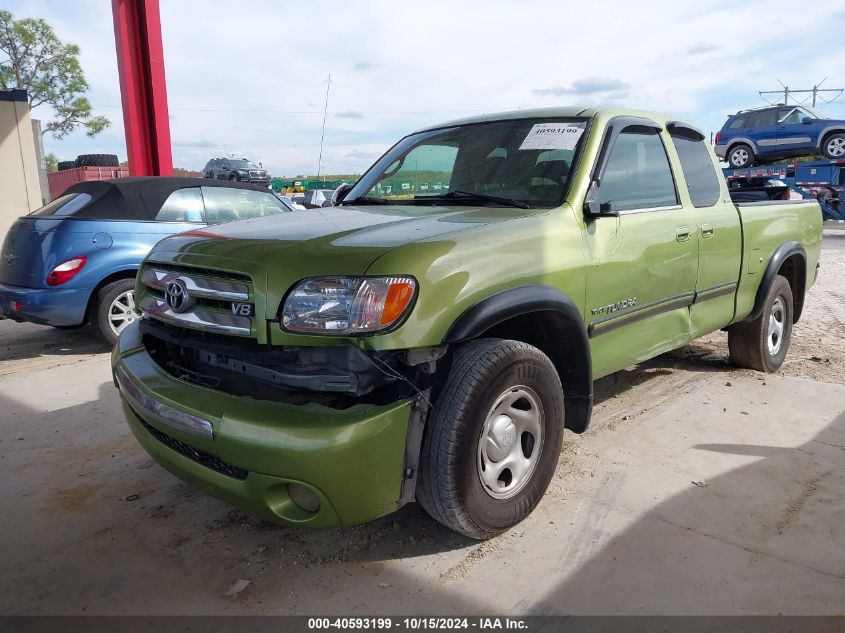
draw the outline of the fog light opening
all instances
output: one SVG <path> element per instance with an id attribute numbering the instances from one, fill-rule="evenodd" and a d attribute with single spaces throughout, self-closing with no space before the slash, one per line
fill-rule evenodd
<path id="1" fill-rule="evenodd" d="M 301 509 L 310 513 L 317 513 L 320 509 L 320 501 L 316 494 L 308 488 L 300 484 L 292 483 L 288 485 L 288 493 L 292 501 Z"/>

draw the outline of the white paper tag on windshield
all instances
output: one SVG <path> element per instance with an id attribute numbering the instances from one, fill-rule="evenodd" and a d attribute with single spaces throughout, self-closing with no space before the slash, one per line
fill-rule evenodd
<path id="1" fill-rule="evenodd" d="M 575 123 L 538 123 L 533 126 L 521 144 L 518 150 L 573 150 L 584 131 L 583 124 Z"/>

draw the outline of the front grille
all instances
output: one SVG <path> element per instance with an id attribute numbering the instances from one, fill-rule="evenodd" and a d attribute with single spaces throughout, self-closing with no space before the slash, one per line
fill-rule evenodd
<path id="1" fill-rule="evenodd" d="M 238 480 L 245 480 L 248 475 L 248 471 L 229 464 L 215 456 L 195 448 L 175 438 L 160 431 L 148 424 L 138 416 L 138 419 L 144 427 L 153 437 L 166 446 L 191 460 L 216 472 Z"/>
<path id="2" fill-rule="evenodd" d="M 236 280 L 251 283 L 251 278 L 247 275 L 218 270 L 164 263 L 154 262 L 149 262 L 147 267 L 165 271 L 183 274 L 195 274 L 217 278 Z"/>
<path id="3" fill-rule="evenodd" d="M 143 294 L 136 298 L 137 307 L 152 319 L 178 327 L 243 337 L 253 336 L 253 323 L 251 318 L 236 310 L 243 303 L 250 303 L 253 297 L 251 277 L 238 273 L 229 273 L 219 270 L 163 263 L 147 262 L 140 276 L 140 282 L 145 286 Z M 182 300 L 192 302 L 187 309 L 178 305 L 170 306 L 166 294 L 172 283 L 181 288 Z M 249 311 L 254 313 L 254 306 Z"/>

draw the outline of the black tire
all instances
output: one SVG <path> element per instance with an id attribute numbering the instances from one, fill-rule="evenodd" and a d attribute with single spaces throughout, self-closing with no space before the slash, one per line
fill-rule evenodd
<path id="1" fill-rule="evenodd" d="M 231 174 L 230 176 L 229 174 L 228 180 L 231 181 L 237 182 L 238 180 L 238 179 L 237 175 L 233 174 Z"/>
<path id="2" fill-rule="evenodd" d="M 745 323 L 739 323 L 728 328 L 728 342 L 730 359 L 737 366 L 769 373 L 775 372 L 782 366 L 790 344 L 793 324 L 793 297 L 790 285 L 785 277 L 777 275 L 767 295 L 762 313 L 756 320 Z M 772 320 L 782 323 L 782 331 L 777 335 L 777 326 L 772 324 Z M 770 339 L 778 344 L 770 347 Z M 781 314 L 780 321 L 776 315 Z"/>
<path id="3" fill-rule="evenodd" d="M 428 418 L 420 459 L 417 499 L 433 518 L 454 531 L 475 539 L 487 539 L 502 533 L 527 517 L 537 505 L 548 487 L 559 459 L 563 435 L 564 401 L 560 380 L 554 366 L 546 355 L 533 346 L 512 340 L 484 339 L 469 342 L 456 351 L 448 378 Z M 491 416 L 493 405 L 507 395 L 527 386 L 539 402 L 541 438 L 538 448 L 529 437 L 530 449 L 537 451 L 534 466 L 510 498 L 493 498 L 481 481 L 482 459 L 479 447 L 487 418 Z M 520 433 L 518 446 L 511 434 L 503 446 L 526 452 L 525 434 Z"/>
<path id="4" fill-rule="evenodd" d="M 112 154 L 87 154 L 85 155 L 79 155 L 76 160 L 75 163 L 77 167 L 93 166 L 96 167 L 119 167 L 119 161 L 117 156 Z"/>
<path id="5" fill-rule="evenodd" d="M 731 168 L 744 168 L 753 166 L 755 158 L 752 148 L 748 145 L 740 142 L 739 144 L 732 146 L 726 156 L 726 160 Z"/>
<path id="6" fill-rule="evenodd" d="M 135 283 L 135 279 L 121 279 L 106 285 L 98 292 L 94 309 L 94 322 L 100 334 L 104 340 L 112 346 L 116 343 L 119 335 L 112 328 L 110 324 L 112 320 L 112 307 L 118 297 L 123 294 L 129 291 L 134 291 Z"/>
<path id="7" fill-rule="evenodd" d="M 59 161 L 57 164 L 57 170 L 62 171 L 76 168 L 76 161 Z"/>
<path id="8" fill-rule="evenodd" d="M 845 158 L 845 133 L 834 133 L 826 137 L 823 141 L 821 148 L 825 158 L 833 160 Z"/>

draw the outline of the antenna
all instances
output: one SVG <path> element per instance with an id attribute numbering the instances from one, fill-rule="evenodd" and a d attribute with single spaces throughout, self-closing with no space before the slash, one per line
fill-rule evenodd
<path id="1" fill-rule="evenodd" d="M 788 106 L 790 95 L 808 95 L 800 102 L 793 96 L 793 101 L 798 105 L 804 104 L 812 95 L 812 106 L 815 107 L 818 99 L 826 103 L 831 103 L 837 100 L 845 91 L 843 88 L 823 89 L 820 86 L 827 80 L 827 76 L 824 79 L 816 84 L 810 89 L 791 90 L 790 88 L 778 79 L 778 83 L 782 85 L 782 90 L 758 91 L 761 98 L 771 105 L 779 105 L 769 100 L 765 95 L 783 95 L 783 104 Z M 836 93 L 832 98 L 826 99 L 821 93 Z"/>
<path id="2" fill-rule="evenodd" d="M 326 121 L 328 100 L 330 87 L 331 83 L 331 76 L 329 73 L 327 83 L 327 88 L 324 109 L 324 115 L 322 127 L 320 146 L 319 156 L 318 161 L 317 180 L 319 180 L 321 172 L 321 168 L 323 147 L 325 132 Z"/>

